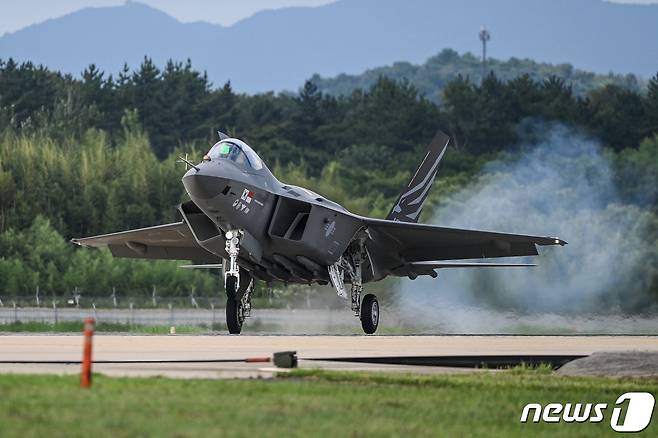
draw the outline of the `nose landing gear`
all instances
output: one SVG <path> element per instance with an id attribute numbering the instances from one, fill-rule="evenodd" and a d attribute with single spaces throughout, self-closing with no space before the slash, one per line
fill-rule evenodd
<path id="1" fill-rule="evenodd" d="M 239 283 L 241 287 L 238 287 L 237 277 L 233 276 L 228 276 L 225 283 L 227 299 L 226 306 L 226 318 L 229 334 L 240 334 L 245 319 L 250 316 L 251 306 L 251 297 L 254 287 L 254 279 L 245 271 L 241 271 L 239 275 L 242 279 Z"/>
<path id="2" fill-rule="evenodd" d="M 250 316 L 251 306 L 251 297 L 254 287 L 254 280 L 245 269 L 241 271 L 237 262 L 237 257 L 239 253 L 240 231 L 228 231 L 226 234 L 226 251 L 229 256 L 229 260 L 224 262 L 224 271 L 225 289 L 227 297 L 226 308 L 226 318 L 229 334 L 240 334 L 243 323 L 246 317 Z"/>
<path id="3" fill-rule="evenodd" d="M 241 332 L 242 325 L 244 321 L 244 316 L 242 306 L 242 301 L 229 297 L 228 296 L 226 304 L 226 320 L 229 334 L 240 334 Z"/>

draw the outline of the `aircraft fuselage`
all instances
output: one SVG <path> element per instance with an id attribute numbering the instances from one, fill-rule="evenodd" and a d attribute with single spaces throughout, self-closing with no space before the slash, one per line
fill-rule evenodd
<path id="1" fill-rule="evenodd" d="M 225 240 L 221 235 L 230 230 L 240 229 L 244 233 L 241 244 L 243 251 L 239 263 L 263 279 L 299 282 L 328 281 L 326 267 L 334 263 L 344 252 L 361 226 L 360 220 L 339 205 L 306 189 L 281 183 L 264 167 L 260 170 L 246 169 L 227 160 L 206 161 L 187 171 L 182 181 L 192 201 L 206 218 L 194 218 L 193 212 L 181 205 L 181 213 L 185 216 L 199 244 L 207 250 L 223 258 L 227 257 L 224 247 Z M 208 220 L 212 221 L 217 233 L 213 233 Z"/>

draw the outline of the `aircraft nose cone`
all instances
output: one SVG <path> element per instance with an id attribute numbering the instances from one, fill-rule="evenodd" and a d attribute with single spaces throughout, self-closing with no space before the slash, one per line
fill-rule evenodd
<path id="1" fill-rule="evenodd" d="M 201 174 L 192 169 L 183 177 L 183 184 L 187 192 L 193 197 L 200 199 L 209 199 L 219 195 L 226 186 L 226 181 L 222 178 Z"/>

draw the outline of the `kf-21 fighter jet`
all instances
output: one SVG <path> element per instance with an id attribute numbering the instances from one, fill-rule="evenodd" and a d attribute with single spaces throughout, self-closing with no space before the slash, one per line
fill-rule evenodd
<path id="1" fill-rule="evenodd" d="M 567 244 L 557 237 L 543 237 L 441 227 L 416 223 L 450 139 L 440 131 L 432 140 L 422 161 L 385 219 L 376 219 L 353 214 L 340 205 L 310 190 L 281 182 L 272 174 L 252 148 L 244 142 L 220 133 L 220 139 L 197 165 L 182 157 L 189 167 L 181 180 L 191 200 L 177 206 L 177 222 L 145 228 L 72 240 L 76 244 L 88 247 L 107 247 L 115 257 L 185 260 L 193 261 L 186 267 L 222 269 L 226 296 L 226 317 L 229 333 L 240 333 L 245 318 L 249 316 L 254 281 L 331 285 L 340 297 L 346 300 L 355 316 L 359 317 L 365 334 L 373 334 L 379 326 L 380 310 L 376 295 L 363 293 L 364 285 L 391 276 L 414 278 L 425 275 L 437 277 L 437 269 L 534 266 L 521 264 L 464 262 L 460 260 L 538 255 L 537 246 Z"/>

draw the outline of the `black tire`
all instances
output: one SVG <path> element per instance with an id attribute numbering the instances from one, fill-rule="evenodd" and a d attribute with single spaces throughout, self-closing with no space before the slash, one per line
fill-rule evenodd
<path id="1" fill-rule="evenodd" d="M 363 331 L 367 334 L 374 334 L 377 329 L 379 321 L 379 305 L 376 296 L 372 294 L 367 294 L 362 299 L 360 315 Z"/>
<path id="2" fill-rule="evenodd" d="M 242 306 L 241 300 L 236 300 L 229 297 L 226 304 L 226 319 L 228 330 L 230 334 L 241 334 L 242 323 L 243 323 L 241 314 L 242 312 L 241 306 Z"/>
<path id="3" fill-rule="evenodd" d="M 238 288 L 237 286 L 238 278 L 234 276 L 227 276 L 225 282 L 225 288 L 226 294 L 228 299 L 232 299 L 235 300 L 239 299 L 238 294 Z"/>

